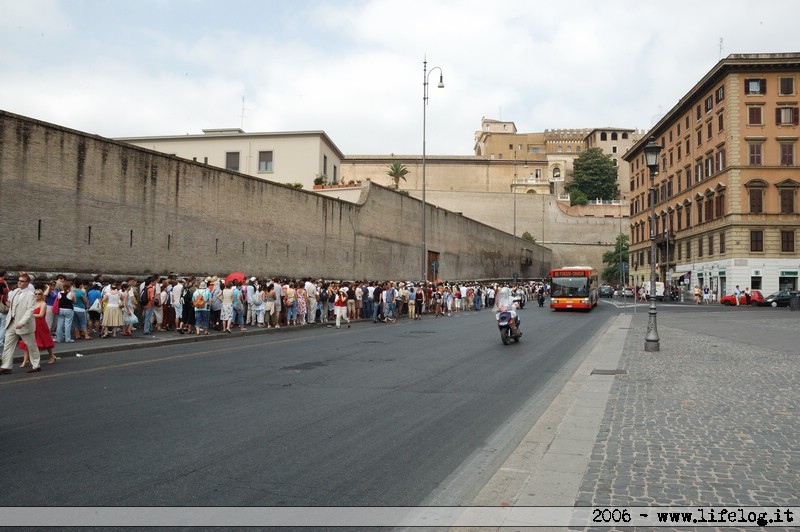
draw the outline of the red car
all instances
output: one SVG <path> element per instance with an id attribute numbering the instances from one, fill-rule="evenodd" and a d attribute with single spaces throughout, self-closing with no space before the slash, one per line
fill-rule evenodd
<path id="1" fill-rule="evenodd" d="M 759 290 L 751 290 L 750 295 L 750 305 L 755 306 L 764 303 L 764 298 Z M 734 293 L 720 298 L 720 303 L 727 306 L 736 305 L 736 299 Z M 744 292 L 742 292 L 739 297 L 740 305 L 747 305 L 746 297 Z"/>

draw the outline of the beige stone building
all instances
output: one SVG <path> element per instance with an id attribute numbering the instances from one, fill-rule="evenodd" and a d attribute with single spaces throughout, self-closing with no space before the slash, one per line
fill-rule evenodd
<path id="1" fill-rule="evenodd" d="M 598 128 L 591 131 L 585 138 L 587 148 L 597 147 L 607 154 L 611 156 L 612 161 L 617 168 L 617 182 L 620 192 L 621 199 L 627 200 L 630 193 L 630 166 L 622 159 L 628 150 L 644 135 L 644 131 L 635 129 L 609 128 Z"/>
<path id="2" fill-rule="evenodd" d="M 800 176 L 797 159 L 800 58 L 798 53 L 775 54 L 733 54 L 719 61 L 623 158 L 630 164 L 630 190 L 631 273 L 636 284 L 648 281 L 651 260 L 656 261 L 661 281 L 709 286 L 717 296 L 731 293 L 736 285 L 758 289 L 767 294 L 785 288 L 797 289 L 800 259 L 797 249 L 797 233 L 800 228 L 797 199 Z M 654 189 L 655 221 L 650 221 L 650 179 L 642 149 L 651 135 L 662 148 Z M 651 230 L 656 234 L 657 257 L 650 257 Z"/>
<path id="3" fill-rule="evenodd" d="M 275 132 L 271 133 L 247 133 L 240 129 L 227 129 L 204 129 L 202 135 L 131 137 L 114 139 L 134 145 L 267 180 L 287 184 L 302 184 L 304 189 L 311 189 L 316 178 L 325 175 L 329 183 L 339 183 L 341 163 L 344 155 L 324 131 Z"/>

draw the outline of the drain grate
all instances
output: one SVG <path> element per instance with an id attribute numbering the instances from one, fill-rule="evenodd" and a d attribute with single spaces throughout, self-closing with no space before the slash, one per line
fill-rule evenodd
<path id="1" fill-rule="evenodd" d="M 591 371 L 591 375 L 626 375 L 627 371 L 623 369 L 594 369 Z"/>

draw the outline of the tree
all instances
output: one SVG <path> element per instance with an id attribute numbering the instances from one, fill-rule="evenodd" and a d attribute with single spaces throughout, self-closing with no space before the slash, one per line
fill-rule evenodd
<path id="1" fill-rule="evenodd" d="M 400 179 L 406 182 L 406 176 L 409 172 L 405 165 L 400 162 L 394 162 L 389 167 L 389 171 L 386 173 L 393 179 L 393 188 L 399 189 L 399 183 Z"/>
<path id="2" fill-rule="evenodd" d="M 611 156 L 604 154 L 600 148 L 590 148 L 573 160 L 572 180 L 564 186 L 571 195 L 582 193 L 587 199 L 597 199 L 610 200 L 618 197 L 619 192 L 617 182 L 617 168 L 613 163 Z"/>
<path id="3" fill-rule="evenodd" d="M 624 284 L 625 277 L 620 270 L 621 263 L 629 263 L 629 235 L 621 234 L 617 236 L 614 250 L 610 250 L 604 253 L 602 257 L 603 262 L 608 265 L 601 273 L 601 278 L 605 281 L 612 284 L 620 285 Z"/>
<path id="4" fill-rule="evenodd" d="M 530 242 L 535 243 L 536 241 L 535 237 L 534 237 L 527 231 L 526 231 L 522 234 L 521 238 Z"/>

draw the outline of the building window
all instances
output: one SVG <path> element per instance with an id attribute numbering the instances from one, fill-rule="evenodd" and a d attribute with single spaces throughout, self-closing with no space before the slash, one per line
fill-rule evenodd
<path id="1" fill-rule="evenodd" d="M 676 245 L 677 255 L 677 260 L 680 261 L 682 260 L 682 250 L 683 246 L 679 243 Z"/>
<path id="2" fill-rule="evenodd" d="M 689 205 L 687 205 L 685 211 L 685 217 L 686 227 L 687 229 L 691 227 L 691 209 Z"/>
<path id="3" fill-rule="evenodd" d="M 323 169 L 322 173 L 327 176 L 328 172 L 328 159 L 327 155 L 323 155 Z"/>
<path id="4" fill-rule="evenodd" d="M 748 106 L 748 125 L 763 125 L 762 112 L 762 107 L 754 105 L 752 106 Z"/>
<path id="5" fill-rule="evenodd" d="M 689 240 L 687 240 L 686 245 L 686 256 L 687 260 L 692 258 L 691 251 L 691 241 Z"/>
<path id="6" fill-rule="evenodd" d="M 711 256 L 714 254 L 714 236 L 709 234 L 708 239 L 708 255 Z"/>
<path id="7" fill-rule="evenodd" d="M 749 166 L 762 166 L 763 162 L 762 155 L 762 143 L 749 143 Z"/>
<path id="8" fill-rule="evenodd" d="M 722 190 L 717 192 L 715 199 L 715 207 L 716 217 L 723 217 L 725 213 L 724 206 L 724 196 L 725 198 L 724 190 Z"/>
<path id="9" fill-rule="evenodd" d="M 718 116 L 718 131 L 720 132 L 724 131 L 724 116 L 721 112 Z"/>
<path id="10" fill-rule="evenodd" d="M 763 230 L 750 230 L 750 252 L 763 252 Z"/>
<path id="11" fill-rule="evenodd" d="M 780 166 L 794 166 L 794 151 L 795 146 L 794 143 L 780 143 Z"/>
<path id="12" fill-rule="evenodd" d="M 273 172 L 273 151 L 259 151 L 259 172 Z"/>
<path id="13" fill-rule="evenodd" d="M 724 100 L 724 85 L 719 87 L 716 91 L 716 103 L 719 103 L 718 104 Z"/>
<path id="14" fill-rule="evenodd" d="M 726 253 L 725 237 L 725 233 L 721 232 L 719 235 L 719 250 L 720 254 L 722 254 Z"/>
<path id="15" fill-rule="evenodd" d="M 745 79 L 745 94 L 750 95 L 762 95 L 766 94 L 766 79 Z"/>
<path id="16" fill-rule="evenodd" d="M 714 174 L 714 160 L 712 156 L 708 156 L 705 160 L 705 173 L 706 177 L 709 177 Z"/>
<path id="17" fill-rule="evenodd" d="M 682 230 L 683 214 L 682 209 L 681 207 L 677 207 L 676 211 L 677 227 L 677 231 L 681 231 Z"/>
<path id="18" fill-rule="evenodd" d="M 781 230 L 781 252 L 795 252 L 795 231 L 787 231 Z"/>
<path id="19" fill-rule="evenodd" d="M 603 141 L 607 141 L 607 133 L 605 132 L 601 132 L 600 135 L 600 140 Z"/>
<path id="20" fill-rule="evenodd" d="M 703 179 L 703 165 L 702 161 L 697 161 L 695 165 L 695 182 L 698 183 Z"/>
<path id="21" fill-rule="evenodd" d="M 702 107 L 699 103 L 696 107 L 696 118 L 699 122 L 702 118 Z"/>
<path id="22" fill-rule="evenodd" d="M 225 169 L 231 171 L 239 171 L 240 157 L 240 152 L 226 152 L 226 164 Z"/>
<path id="23" fill-rule="evenodd" d="M 763 213 L 763 199 L 764 189 L 759 187 L 749 187 L 749 212 L 752 214 L 759 214 Z"/>
<path id="24" fill-rule="evenodd" d="M 698 128 L 696 132 L 697 140 L 697 145 L 700 146 L 702 145 L 702 127 L 700 128 Z"/>
<path id="25" fill-rule="evenodd" d="M 784 96 L 787 95 L 794 95 L 794 78 L 790 77 L 781 77 L 779 81 L 779 87 L 780 95 Z"/>
<path id="26" fill-rule="evenodd" d="M 698 198 L 696 202 L 697 224 L 702 224 L 703 222 L 703 198 Z"/>
<path id="27" fill-rule="evenodd" d="M 686 138 L 685 143 L 685 151 L 688 157 L 689 154 L 690 156 L 690 138 Z"/>
<path id="28" fill-rule="evenodd" d="M 712 96 L 708 96 L 705 101 L 705 112 L 707 113 L 712 111 L 713 107 L 713 98 Z"/>
<path id="29" fill-rule="evenodd" d="M 712 138 L 713 134 L 713 125 L 712 121 L 709 121 L 707 124 L 707 139 L 709 140 Z"/>
<path id="30" fill-rule="evenodd" d="M 704 249 L 703 240 L 702 238 L 698 238 L 698 257 L 703 257 L 704 255 Z"/>
<path id="31" fill-rule="evenodd" d="M 721 149 L 717 151 L 715 159 L 716 167 L 716 172 L 722 172 L 725 168 L 725 149 Z"/>
<path id="32" fill-rule="evenodd" d="M 786 126 L 797 126 L 800 119 L 799 109 L 796 107 L 778 107 L 776 110 L 776 124 Z"/>
<path id="33" fill-rule="evenodd" d="M 705 200 L 705 217 L 706 221 L 711 221 L 714 217 L 714 202 L 713 195 L 708 195 Z"/>
<path id="34" fill-rule="evenodd" d="M 779 190 L 780 204 L 781 214 L 795 214 L 795 203 L 794 199 L 795 195 L 795 188 L 781 188 Z"/>

